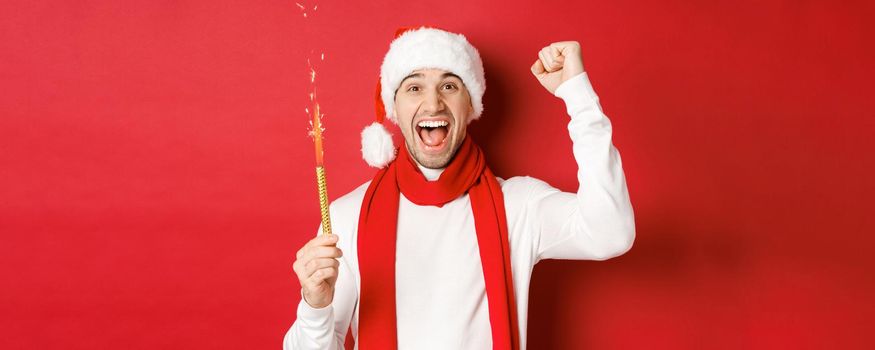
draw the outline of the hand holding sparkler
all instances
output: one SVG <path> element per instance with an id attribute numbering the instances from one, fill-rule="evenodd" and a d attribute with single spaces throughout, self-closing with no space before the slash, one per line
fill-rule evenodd
<path id="1" fill-rule="evenodd" d="M 343 255 L 341 250 L 335 246 L 338 240 L 338 235 L 322 235 L 314 238 L 296 253 L 296 260 L 293 267 L 302 287 L 302 293 L 305 301 L 313 308 L 322 308 L 328 306 L 333 300 L 335 285 L 338 276 L 339 258 Z"/>

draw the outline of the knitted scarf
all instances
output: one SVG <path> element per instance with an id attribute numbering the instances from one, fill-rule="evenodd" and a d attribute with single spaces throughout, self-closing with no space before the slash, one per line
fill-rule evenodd
<path id="1" fill-rule="evenodd" d="M 427 181 L 404 146 L 400 146 L 399 157 L 388 166 L 377 173 L 366 191 L 361 208 L 358 230 L 358 256 L 361 281 L 358 344 L 359 350 L 397 349 L 397 339 L 395 277 L 396 239 L 400 193 L 417 205 L 442 206 L 467 193 L 470 197 L 481 261 L 483 269 L 493 341 L 493 349 L 519 350 L 519 334 L 513 285 L 507 224 L 502 191 L 493 173 L 486 165 L 483 151 L 467 136 L 438 181 Z"/>

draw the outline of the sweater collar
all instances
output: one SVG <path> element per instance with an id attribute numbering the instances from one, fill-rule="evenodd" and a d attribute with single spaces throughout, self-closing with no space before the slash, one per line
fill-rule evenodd
<path id="1" fill-rule="evenodd" d="M 438 180 L 439 178 L 446 168 L 441 168 L 437 169 L 427 168 L 417 163 L 417 166 L 426 179 L 431 182 Z"/>

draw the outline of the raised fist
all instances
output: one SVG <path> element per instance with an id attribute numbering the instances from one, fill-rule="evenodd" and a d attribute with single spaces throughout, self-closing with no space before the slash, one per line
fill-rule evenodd
<path id="1" fill-rule="evenodd" d="M 538 54 L 538 58 L 534 63 L 531 68 L 532 73 L 545 88 L 552 94 L 560 84 L 577 75 L 584 72 L 581 54 L 580 44 L 575 41 L 563 41 L 553 43 L 541 49 Z"/>

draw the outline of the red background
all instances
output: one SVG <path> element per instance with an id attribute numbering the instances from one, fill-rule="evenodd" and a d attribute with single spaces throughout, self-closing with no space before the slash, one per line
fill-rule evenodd
<path id="1" fill-rule="evenodd" d="M 313 235 L 319 222 L 312 143 L 307 136 L 307 51 L 325 52 L 318 79 L 327 132 L 326 153 L 330 198 L 337 198 L 374 174 L 360 159 L 358 133 L 373 117 L 373 92 L 381 59 L 397 26 L 427 23 L 463 33 L 482 51 L 489 85 L 484 118 L 471 126 L 498 176 L 532 175 L 570 192 L 577 187 L 563 104 L 541 88 L 528 71 L 540 47 L 559 40 L 580 40 L 586 69 L 614 126 L 614 143 L 621 152 L 637 221 L 637 239 L 630 253 L 606 262 L 548 261 L 537 266 L 533 279 L 528 336 L 531 349 L 726 348 L 864 348 L 873 323 L 873 180 L 873 54 L 873 5 L 824 1 L 586 1 L 582 2 L 454 1 L 427 4 L 411 1 L 321 2 L 306 22 L 293 0 L 271 1 L 3 1 L 0 13 L 0 348 L 207 348 L 276 349 L 294 318 L 299 286 L 291 270 L 294 251 Z"/>

